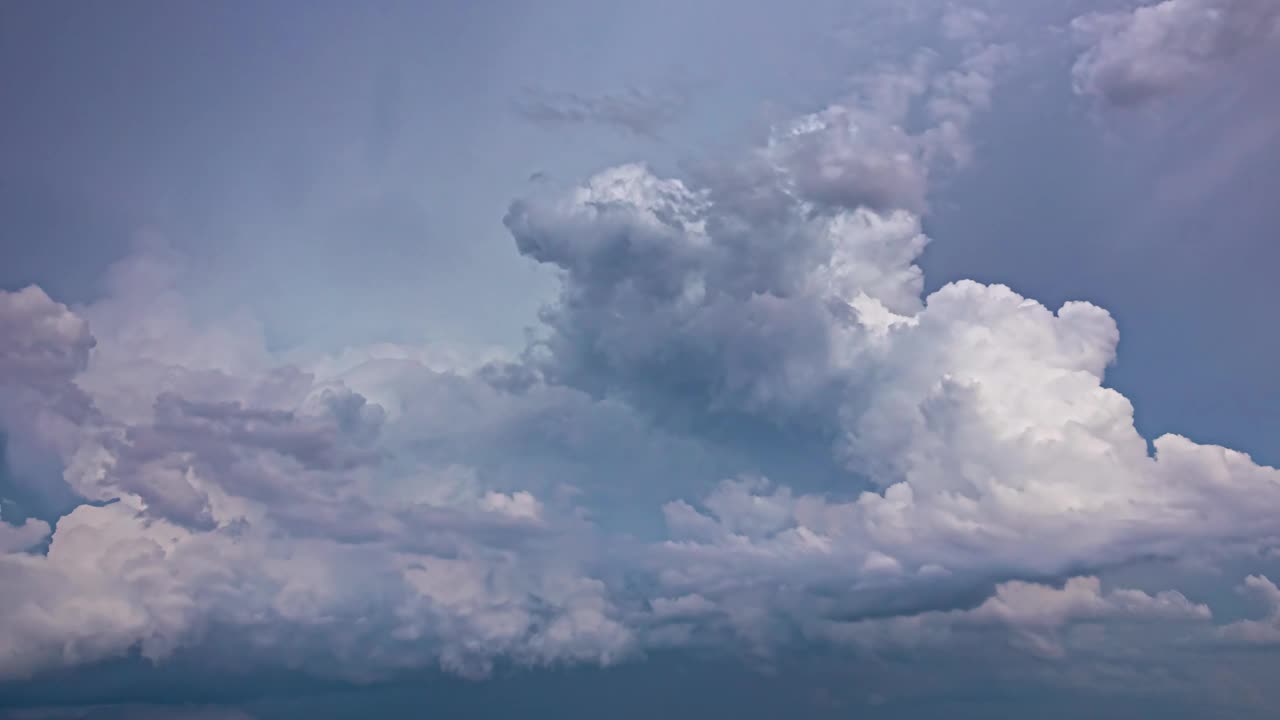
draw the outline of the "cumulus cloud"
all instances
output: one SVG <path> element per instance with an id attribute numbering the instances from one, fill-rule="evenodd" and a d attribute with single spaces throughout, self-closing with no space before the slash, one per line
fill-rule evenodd
<path id="1" fill-rule="evenodd" d="M 0 350 L 0 376 L 11 382 L 20 378 L 34 388 L 48 387 L 84 369 L 94 342 L 83 319 L 70 312 L 66 306 L 53 301 L 38 287 L 32 286 L 14 293 L 4 292 L 0 306 L 0 329 L 8 340 Z"/>
<path id="2" fill-rule="evenodd" d="M 1069 579 L 1061 586 L 1014 581 L 997 585 L 994 594 L 973 609 L 929 612 L 888 618 L 878 618 L 849 622 L 829 622 L 816 625 L 815 632 L 838 641 L 875 649 L 883 648 L 935 646 L 956 641 L 958 636 L 988 634 L 993 630 L 1004 635 L 1012 649 L 1044 658 L 1061 658 L 1065 653 L 1064 632 L 1079 625 L 1105 623 L 1112 625 L 1185 623 L 1194 626 L 1208 622 L 1213 616 L 1207 605 L 1193 603 L 1177 591 L 1163 591 L 1153 595 L 1134 589 L 1116 589 L 1104 592 L 1098 577 L 1081 576 Z"/>
<path id="3" fill-rule="evenodd" d="M 17 292 L 0 291 L 0 443 L 16 489 L 35 497 L 57 497 L 59 492 L 45 487 L 47 476 L 45 469 L 73 451 L 80 441 L 83 426 L 92 421 L 95 413 L 89 396 L 73 381 L 86 367 L 95 342 L 85 321 L 64 305 L 53 300 L 39 287 L 29 287 Z"/>
<path id="4" fill-rule="evenodd" d="M 184 305 L 182 260 L 154 247 L 112 269 L 105 298 L 71 310 L 36 288 L 0 295 L 0 420 L 19 456 L 53 459 L 61 473 L 29 480 L 59 483 L 82 504 L 53 521 L 0 526 L 0 677 L 14 678 L 136 654 L 154 661 L 213 647 L 248 647 L 256 661 L 362 680 L 429 665 L 478 676 L 497 664 L 611 663 L 653 647 L 739 642 L 763 653 L 800 638 L 864 644 L 1000 630 L 1044 657 L 1063 653 L 1062 628 L 1097 623 L 1208 622 L 1209 610 L 1172 591 L 1108 590 L 1088 572 L 1144 558 L 1277 536 L 1280 472 L 1239 453 L 1167 434 L 1150 445 L 1135 429 L 1130 401 L 1104 384 L 1120 335 L 1107 311 L 1082 301 L 1052 309 L 1001 286 L 957 281 L 926 296 L 920 267 L 929 182 L 940 167 L 965 161 L 967 127 L 990 100 L 994 72 L 1011 55 L 973 37 L 982 23 L 972 17 L 951 29 L 973 43 L 952 66 L 929 54 L 861 78 L 841 102 L 777 127 L 739 160 L 676 179 L 634 163 L 604 170 L 577 186 L 541 189 L 513 203 L 504 219 L 520 253 L 557 271 L 562 283 L 530 345 L 519 355 L 442 356 L 420 349 L 380 346 L 285 362 L 271 353 L 250 316 L 200 323 Z M 1073 577 L 1062 586 L 1029 581 Z"/>
<path id="5" fill-rule="evenodd" d="M 554 197 L 536 197 L 515 203 L 506 220 L 522 253 L 562 271 L 562 294 L 544 313 L 548 333 L 529 356 L 549 379 L 605 397 L 622 397 L 661 422 L 691 416 L 765 423 L 782 443 L 792 429 L 821 440 L 845 472 L 843 489 L 818 493 L 796 492 L 802 478 L 728 480 L 697 504 L 677 499 L 663 508 L 672 539 L 655 548 L 652 568 L 670 598 L 696 596 L 717 606 L 728 623 L 757 643 L 763 626 L 781 618 L 780 626 L 827 614 L 850 616 L 882 614 L 893 596 L 928 597 L 933 587 L 973 585 L 995 577 L 1052 576 L 1271 533 L 1280 498 L 1280 471 L 1254 464 L 1247 455 L 1169 435 L 1156 439 L 1153 450 L 1135 428 L 1129 400 L 1103 384 L 1120 336 L 1108 312 L 1087 302 L 1068 302 L 1055 311 L 1001 286 L 958 281 L 923 299 L 917 259 L 925 245 L 913 189 L 911 135 L 896 131 L 867 140 L 872 149 L 814 144 L 813 134 L 856 137 L 862 112 L 876 119 L 926 86 L 909 73 L 888 78 L 866 110 L 835 106 L 775 131 L 762 152 L 733 175 L 713 174 L 695 183 L 655 175 L 642 166 L 616 167 Z M 876 177 L 890 193 L 878 196 L 853 180 Z"/>
<path id="6" fill-rule="evenodd" d="M 1061 589 L 1032 583 L 1012 582 L 1000 585 L 994 596 L 965 615 L 976 620 L 999 622 L 1012 625 L 1056 627 L 1076 619 L 1088 620 L 1119 616 L 1142 619 L 1180 619 L 1207 620 L 1212 616 L 1209 608 L 1202 604 L 1193 604 L 1177 591 L 1163 591 L 1153 596 L 1138 590 L 1120 589 L 1104 594 L 1097 577 L 1079 577 L 1068 580 Z"/>
<path id="7" fill-rule="evenodd" d="M 1272 0 L 1166 0 L 1127 11 L 1089 13 L 1073 20 L 1073 29 L 1089 46 L 1073 66 L 1075 92 L 1096 97 L 1108 104 L 1119 107 L 1136 106 L 1173 93 L 1259 45 L 1280 40 L 1280 6 Z"/>
<path id="8" fill-rule="evenodd" d="M 51 529 L 47 523 L 33 518 L 28 518 L 20 525 L 0 523 L 0 553 L 6 553 L 26 550 L 42 542 L 50 533 Z"/>
<path id="9" fill-rule="evenodd" d="M 968 132 L 977 115 L 988 108 L 998 75 L 1018 54 L 1011 45 L 976 41 L 982 37 L 975 26 L 958 60 L 950 63 L 936 52 L 922 51 L 904 63 L 876 68 L 853 78 L 853 93 L 845 100 L 777 128 L 761 153 L 766 165 L 779 175 L 780 184 L 795 196 L 821 206 L 851 209 L 862 207 L 881 212 L 900 209 L 918 213 L 926 210 L 930 176 L 940 169 L 965 165 L 972 158 Z"/>
<path id="10" fill-rule="evenodd" d="M 814 579 L 849 574 L 851 602 L 860 586 L 921 583 L 930 572 L 1059 574 L 1075 567 L 1177 552 L 1193 543 L 1267 531 L 1280 501 L 1280 472 L 1253 464 L 1247 456 L 1169 435 L 1156 440 L 1154 457 L 1134 427 L 1130 402 L 1102 383 L 1119 335 L 1108 313 L 1088 303 L 1071 302 L 1054 312 L 1003 287 L 964 282 L 948 285 L 922 301 L 915 259 L 925 244 L 914 215 L 834 207 L 780 189 L 767 224 L 741 217 L 757 205 L 717 195 L 741 192 L 738 187 L 697 190 L 634 166 L 606 172 L 554 202 L 515 205 L 507 220 L 523 252 L 565 271 L 562 298 L 544 313 L 551 331 L 539 357 L 549 377 L 593 392 L 727 416 L 748 416 L 779 427 L 796 426 L 830 441 L 829 450 L 848 472 L 844 499 L 798 494 L 752 482 L 728 482 L 704 500 L 705 512 L 682 501 L 667 505 L 667 521 L 680 540 L 664 546 L 675 589 L 692 593 L 705 584 L 726 596 L 797 574 Z"/>
<path id="11" fill-rule="evenodd" d="M 190 342 L 217 342 L 168 305 L 156 317 L 116 296 L 85 311 L 100 318 L 122 303 L 130 313 L 113 316 L 92 360 L 86 354 L 94 342 L 80 317 L 34 290 L 0 297 L 0 309 L 8 324 L 5 379 L 19 389 L 40 391 L 43 411 L 85 386 L 109 385 L 104 376 L 120 366 L 123 382 L 100 395 L 80 392 L 73 441 L 61 445 L 65 481 L 81 496 L 104 504 L 82 506 L 57 521 L 46 553 L 22 552 L 49 533 L 43 522 L 3 527 L 3 635 L 0 674 L 10 677 L 136 653 L 158 661 L 215 633 L 264 648 L 264 658 L 311 665 L 337 659 L 337 674 L 351 677 L 434 663 L 465 673 L 482 672 L 499 656 L 533 664 L 571 659 L 607 661 L 626 654 L 630 640 L 600 582 L 587 574 L 564 543 L 579 524 L 571 518 L 546 528 L 551 511 L 528 491 L 506 492 L 459 483 L 454 473 L 419 465 L 392 468 L 377 444 L 386 413 L 337 381 L 325 382 L 296 368 L 235 367 L 237 374 L 187 361 Z M 147 326 L 173 331 L 173 348 Z M 137 365 L 120 362 L 132 347 Z M 535 555 L 520 549 L 531 545 L 543 547 Z M 389 491 L 407 484 L 413 492 Z"/>
<path id="12" fill-rule="evenodd" d="M 523 253 L 567 271 L 561 301 L 543 313 L 553 334 L 543 349 L 555 357 L 545 369 L 554 378 L 593 392 L 614 388 L 672 402 L 783 413 L 790 409 L 807 415 L 838 379 L 830 368 L 835 337 L 827 304 L 833 288 L 863 291 L 866 306 L 911 310 L 922 276 L 909 262 L 925 242 L 916 219 L 903 213 L 882 216 L 868 211 L 811 219 L 782 213 L 771 219 L 743 217 L 739 212 L 706 215 L 714 206 L 706 195 L 677 180 L 658 179 L 641 166 L 625 166 L 604 172 L 583 187 L 551 203 L 518 202 L 506 219 Z M 771 233 L 760 233 L 753 222 L 769 222 Z"/>
<path id="13" fill-rule="evenodd" d="M 1255 646 L 1265 646 L 1280 645 L 1280 589 L 1266 576 L 1251 574 L 1240 588 L 1241 592 L 1257 598 L 1263 602 L 1267 610 L 1267 616 L 1262 620 L 1242 620 L 1228 624 L 1219 630 L 1220 637 L 1231 642 Z"/>

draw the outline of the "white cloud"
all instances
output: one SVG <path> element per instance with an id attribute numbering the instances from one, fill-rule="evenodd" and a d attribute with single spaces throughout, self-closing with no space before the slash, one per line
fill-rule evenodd
<path id="1" fill-rule="evenodd" d="M 927 171 L 920 155 L 919 140 L 893 121 L 856 108 L 837 105 L 798 120 L 772 141 L 767 152 L 793 182 L 796 193 L 817 203 L 843 207 L 867 206 L 876 210 L 900 208 L 919 210 L 926 206 Z"/>
<path id="2" fill-rule="evenodd" d="M 46 522 L 32 518 L 28 518 L 20 525 L 14 525 L 0 522 L 0 553 L 24 551 L 42 542 L 49 536 L 51 529 Z"/>
<path id="3" fill-rule="evenodd" d="M 1078 577 L 1068 580 L 1062 588 L 1023 582 L 1009 582 L 997 587 L 996 594 L 977 608 L 967 613 L 967 617 L 976 622 L 994 622 L 1021 627 L 1059 627 L 1071 621 L 1096 620 L 1113 617 L 1148 620 L 1210 620 L 1212 615 L 1207 605 L 1190 603 L 1181 593 L 1173 591 L 1160 592 L 1153 596 L 1141 591 L 1129 589 L 1117 589 L 1104 594 L 1097 577 Z"/>
<path id="4" fill-rule="evenodd" d="M 1193 603 L 1176 591 L 1165 591 L 1152 595 L 1135 589 L 1115 589 L 1104 593 L 1098 577 L 1082 576 L 1069 579 L 1061 587 L 1017 581 L 999 584 L 992 595 L 975 608 L 968 610 L 934 611 L 900 617 L 867 619 L 854 622 L 825 622 L 817 625 L 815 632 L 840 642 L 871 648 L 918 647 L 955 641 L 958 634 L 995 632 L 1004 635 L 1013 649 L 1048 658 L 1059 658 L 1066 654 L 1062 636 L 1063 631 L 1077 625 L 1106 622 L 1110 624 L 1181 623 L 1200 624 L 1209 622 L 1213 616 L 1208 606 Z"/>
<path id="5" fill-rule="evenodd" d="M 556 203 L 516 206 L 508 220 L 524 252 L 565 270 L 562 300 L 545 312 L 551 326 L 546 373 L 559 381 L 651 403 L 665 395 L 692 412 L 731 417 L 742 415 L 828 437 L 849 474 L 838 497 L 794 494 L 786 485 L 773 492 L 756 482 L 728 482 L 704 500 L 705 513 L 682 501 L 667 505 L 667 521 L 679 540 L 662 548 L 671 589 L 716 599 L 777 580 L 804 584 L 845 577 L 851 588 L 929 583 L 920 576 L 925 567 L 975 578 L 993 573 L 1058 575 L 1075 567 L 1113 563 L 1270 530 L 1280 502 L 1280 471 L 1254 465 L 1247 456 L 1170 435 L 1156 439 L 1154 457 L 1135 427 L 1129 400 L 1102 384 L 1120 336 L 1109 313 L 1088 303 L 1070 302 L 1054 312 L 1003 287 L 960 281 L 919 300 L 920 274 L 913 261 L 925 244 L 912 215 L 817 205 L 784 192 L 768 205 L 767 224 L 743 217 L 759 208 L 735 186 L 699 193 L 633 166 L 603 174 Z M 859 476 L 882 490 L 859 494 Z"/>
<path id="6" fill-rule="evenodd" d="M 998 74 L 1017 56 L 1012 45 L 971 42 L 950 66 L 936 52 L 920 51 L 908 63 L 880 67 L 856 77 L 851 97 L 778 128 L 762 153 L 765 161 L 777 171 L 784 188 L 814 205 L 848 209 L 865 208 L 885 214 L 898 209 L 921 213 L 927 208 L 930 175 L 951 165 L 964 166 L 972 156 L 968 136 L 975 118 L 989 107 Z M 982 38 L 979 24 L 966 31 L 972 41 Z M 960 17 L 949 12 L 946 18 Z"/>
<path id="7" fill-rule="evenodd" d="M 85 368 L 95 343 L 86 323 L 64 305 L 53 301 L 42 289 L 33 286 L 16 292 L 0 291 L 0 387 L 0 426 L 12 435 L 15 447 L 36 452 L 63 453 L 75 444 L 79 425 L 87 421 L 92 412 L 88 399 L 72 381 Z"/>
<path id="8" fill-rule="evenodd" d="M 66 306 L 53 301 L 38 287 L 32 286 L 13 293 L 1 291 L 0 328 L 7 340 L 0 348 L 0 376 L 6 379 L 20 378 L 37 387 L 61 380 L 83 369 L 94 342 L 83 319 L 70 312 Z"/>
<path id="9" fill-rule="evenodd" d="M 1245 579 L 1241 592 L 1257 597 L 1264 603 L 1267 609 L 1267 616 L 1262 620 L 1244 620 L 1233 622 L 1219 629 L 1219 634 L 1221 638 L 1230 642 L 1248 645 L 1280 645 L 1280 590 L 1267 576 L 1251 575 Z"/>
<path id="10" fill-rule="evenodd" d="M 7 322 L 4 377 L 28 413 L 58 415 L 69 430 L 57 445 L 68 484 L 86 498 L 110 503 L 102 506 L 83 505 L 56 522 L 47 554 L 24 553 L 50 533 L 44 522 L 0 526 L 0 572 L 6 579 L 0 591 L 0 677 L 20 677 L 51 668 L 87 664 L 136 651 L 156 661 L 203 642 L 212 634 L 258 648 L 263 662 L 298 664 L 347 677 L 373 677 L 397 668 L 436 664 L 464 673 L 484 672 L 499 656 L 523 663 L 616 660 L 630 651 L 631 639 L 601 582 L 590 577 L 573 549 L 589 528 L 525 490 L 506 492 L 456 480 L 456 475 L 392 461 L 381 441 L 386 413 L 337 381 L 321 381 L 295 368 L 224 361 L 192 354 L 192 348 L 220 345 L 224 328 L 199 328 L 189 322 L 176 298 L 156 310 L 132 299 L 136 286 L 84 311 L 112 330 L 96 344 L 83 319 L 34 289 L 0 296 L 0 314 Z M 8 415 L 5 428 L 23 428 L 23 416 Z M 69 421 L 63 407 L 66 396 L 78 400 Z M 256 358 L 251 335 L 236 340 Z M 441 376 L 409 360 L 427 379 Z M 28 433 L 17 433 L 10 441 L 26 445 Z M 155 267 L 145 255 L 130 264 Z"/>
<path id="11" fill-rule="evenodd" d="M 1126 398 L 1103 384 L 1120 336 L 1107 311 L 1080 301 L 1052 310 L 1003 286 L 961 281 L 925 296 L 920 257 L 930 174 L 967 156 L 967 126 L 990 99 L 994 74 L 1010 55 L 975 38 L 959 65 L 941 69 L 932 54 L 867 76 L 843 102 L 781 126 L 742 160 L 689 180 L 663 177 L 636 163 L 607 169 L 578 186 L 515 202 L 505 220 L 522 254 L 558 270 L 563 282 L 535 340 L 518 358 L 379 346 L 322 358 L 274 358 L 251 317 L 196 323 L 184 304 L 181 262 L 151 250 L 114 269 L 108 297 L 73 312 L 36 289 L 0 294 L 0 419 L 19 453 L 57 459 L 65 485 L 88 501 L 53 524 L 47 555 L 34 550 L 50 532 L 39 520 L 1 528 L 0 676 L 15 677 L 137 653 L 158 661 L 217 639 L 251 648 L 260 660 L 366 680 L 403 668 L 433 665 L 476 676 L 497 663 L 613 662 L 649 647 L 732 638 L 762 653 L 801 634 L 929 639 L 1002 627 L 1040 655 L 1062 652 L 1058 630 L 1080 622 L 1207 621 L 1209 611 L 1174 592 L 1104 591 L 1096 578 L 1077 578 L 1058 588 L 1015 580 L 1065 576 L 1144 558 L 1277 535 L 1280 473 L 1235 452 L 1166 434 L 1148 448 Z M 972 36 L 983 23 L 952 17 L 952 32 Z M 994 584 L 994 595 L 968 611 L 962 599 Z M 761 466 L 772 457 L 793 460 L 764 480 Z"/>
<path id="12" fill-rule="evenodd" d="M 1108 104 L 1121 107 L 1138 105 L 1176 92 L 1254 47 L 1280 38 L 1280 6 L 1272 0 L 1166 0 L 1127 11 L 1090 13 L 1073 20 L 1073 28 L 1089 46 L 1072 68 L 1077 93 L 1095 96 Z"/>

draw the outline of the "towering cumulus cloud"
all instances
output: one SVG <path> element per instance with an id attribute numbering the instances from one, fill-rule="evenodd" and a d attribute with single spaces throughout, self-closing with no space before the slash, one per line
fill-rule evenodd
<path id="1" fill-rule="evenodd" d="M 877 614 L 886 595 L 901 592 L 927 596 L 929 586 L 993 577 L 1048 576 L 1272 532 L 1280 498 L 1280 472 L 1254 465 L 1245 455 L 1167 435 L 1156 440 L 1154 456 L 1134 427 L 1131 404 L 1101 383 L 1119 337 L 1108 313 L 1088 303 L 1070 302 L 1054 312 L 1003 287 L 959 281 L 921 300 L 921 273 L 913 263 L 925 245 L 917 216 L 857 190 L 876 178 L 860 157 L 825 174 L 830 183 L 816 190 L 798 179 L 792 149 L 863 131 L 847 114 L 826 112 L 802 120 L 771 142 L 755 175 L 696 189 L 633 166 L 609 170 L 556 200 L 516 204 L 507 220 L 523 252 L 564 271 L 562 297 L 544 313 L 550 330 L 536 362 L 551 380 L 662 411 L 673 405 L 709 416 L 745 416 L 781 429 L 796 426 L 830 441 L 830 451 L 848 474 L 840 496 L 797 494 L 786 486 L 806 479 L 728 480 L 695 505 L 679 500 L 663 507 L 673 539 L 655 549 L 661 582 L 671 593 L 697 597 L 704 616 L 758 593 L 783 597 L 753 598 L 804 621 L 827 612 Z M 818 587 L 835 581 L 842 587 L 835 599 Z M 818 153 L 824 162 L 839 163 L 840 153 Z"/>
<path id="2" fill-rule="evenodd" d="M 658 647 L 749 648 L 763 658 L 799 639 L 849 648 L 958 648 L 996 635 L 1013 651 L 1053 660 L 1106 643 L 1086 626 L 1114 628 L 1135 645 L 1171 642 L 1171 633 L 1134 630 L 1155 622 L 1202 643 L 1274 641 L 1275 615 L 1213 629 L 1210 607 L 1173 590 L 1106 587 L 1096 574 L 1136 560 L 1198 552 L 1259 554 L 1280 534 L 1280 474 L 1240 453 L 1167 434 L 1150 445 L 1136 430 L 1130 401 L 1103 384 L 1120 336 L 1109 313 L 1084 301 L 1050 309 L 1003 286 L 959 281 L 926 296 L 920 267 L 930 179 L 968 160 L 967 127 L 987 105 L 993 79 L 1013 51 L 976 42 L 953 64 L 928 55 L 860 80 L 844 101 L 775 128 L 757 148 L 681 180 L 633 163 L 608 169 L 571 188 L 543 187 L 511 205 L 505 219 L 519 252 L 558 271 L 561 289 L 524 353 L 475 363 L 433 363 L 421 349 L 384 346 L 286 362 L 271 354 L 250 319 L 197 323 L 184 308 L 182 260 L 152 248 L 113 269 L 105 298 L 72 310 L 35 288 L 0 295 L 0 408 L 13 484 L 76 498 L 70 513 L 13 500 L 0 527 L 0 676 L 10 679 L 132 655 L 156 661 L 195 652 L 211 663 L 260 663 L 362 680 L 429 666 L 478 677 L 499 664 L 617 663 Z M 1079 71 L 1086 88 L 1123 95 L 1112 83 L 1165 83 L 1115 68 L 1133 22 L 1113 27 Z M 1274 601 L 1275 585 L 1252 576 L 1246 586 Z M 1237 6 L 1221 22 L 1254 28 Z M 1177 14 L 1186 3 L 1172 0 L 1147 12 Z M 1225 39 L 1195 45 L 1208 58 Z"/>

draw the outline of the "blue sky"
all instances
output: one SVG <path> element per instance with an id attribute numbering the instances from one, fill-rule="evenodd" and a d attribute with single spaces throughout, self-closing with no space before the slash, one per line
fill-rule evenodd
<path id="1" fill-rule="evenodd" d="M 1269 716 L 1280 623 L 1275 513 L 1280 507 L 1276 245 L 1280 99 L 1268 79 L 1280 56 L 1280 11 L 1269 0 L 812 2 L 492 3 L 61 3 L 0 8 L 0 405 L 0 636 L 0 711 L 16 717 L 273 717 L 546 715 L 1002 717 L 1060 707 L 1098 717 Z"/>

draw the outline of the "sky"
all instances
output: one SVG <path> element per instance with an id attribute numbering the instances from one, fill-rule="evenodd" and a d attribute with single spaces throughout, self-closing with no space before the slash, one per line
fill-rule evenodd
<path id="1" fill-rule="evenodd" d="M 1280 244 L 1280 96 L 1270 78 L 1280 60 L 1280 6 L 1273 0 L 919 0 L 473 3 L 120 1 L 0 5 L 0 718 L 707 717 L 773 718 L 1274 717 L 1280 656 L 1280 331 Z"/>

